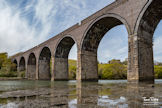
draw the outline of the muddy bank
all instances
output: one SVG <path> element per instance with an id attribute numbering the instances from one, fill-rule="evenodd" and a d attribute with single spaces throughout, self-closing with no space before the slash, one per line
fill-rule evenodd
<path id="1" fill-rule="evenodd" d="M 20 80 L 28 80 L 26 78 L 16 77 L 0 77 L 0 81 L 7 81 Z"/>

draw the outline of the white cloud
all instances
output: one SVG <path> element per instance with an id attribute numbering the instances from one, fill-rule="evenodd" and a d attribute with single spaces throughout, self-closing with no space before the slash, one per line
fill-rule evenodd
<path id="1" fill-rule="evenodd" d="M 73 0 L 64 0 L 60 2 L 60 0 L 49 0 L 51 1 L 43 0 L 35 0 L 37 1 L 23 0 L 25 1 L 23 5 L 24 6 L 21 6 L 23 2 L 23 1 L 15 3 L 12 3 L 12 1 L 1 0 L 0 3 L 0 52 L 8 52 L 10 56 L 11 55 L 17 53 L 21 51 L 24 51 L 36 45 L 37 45 L 64 30 L 65 29 L 82 20 L 96 11 L 102 8 L 113 1 L 115 0 L 106 1 L 108 0 L 103 0 L 102 2 L 96 3 L 96 6 L 93 5 L 94 1 L 90 0 L 91 1 L 83 0 L 79 1 Z"/>
<path id="2" fill-rule="evenodd" d="M 67 28 L 79 22 L 88 16 L 115 0 L 102 0 L 102 2 L 97 0 L 79 0 L 81 1 L 73 0 L 62 0 L 60 3 L 60 0 L 37 0 L 33 1 L 29 0 L 23 0 L 27 3 L 22 6 L 21 5 L 22 2 L 14 3 L 7 2 L 6 0 L 0 0 L 0 52 L 7 52 L 11 55 L 19 52 L 24 51 L 35 46 L 57 34 L 61 32 Z M 109 31 L 101 42 L 98 51 L 98 59 L 102 62 L 106 62 L 111 59 L 120 59 L 124 60 L 128 55 L 127 30 L 123 27 L 120 26 L 116 28 Z M 158 26 L 155 32 L 154 49 L 154 57 L 156 61 L 162 61 L 162 47 L 161 49 L 162 43 L 162 36 L 160 33 L 161 31 L 162 21 Z M 70 52 L 69 59 L 77 59 L 76 45 L 74 45 Z"/>
<path id="3" fill-rule="evenodd" d="M 48 31 L 48 26 L 46 29 L 42 29 L 42 31 L 38 31 L 36 28 L 29 25 L 28 20 L 22 17 L 21 18 L 21 13 L 22 14 L 20 10 L 16 10 L 11 7 L 10 6 L 8 3 L 2 0 L 0 2 L 6 5 L 1 6 L 3 5 L 0 5 L 1 10 L 0 8 L 0 52 L 8 52 L 10 56 L 11 55 L 18 52 L 27 50 L 28 49 L 41 42 L 47 38 L 46 35 Z M 39 35 L 41 36 L 38 36 Z"/>

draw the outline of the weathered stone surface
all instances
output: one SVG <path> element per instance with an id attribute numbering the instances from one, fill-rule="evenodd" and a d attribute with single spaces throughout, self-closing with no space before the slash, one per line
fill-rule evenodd
<path id="1" fill-rule="evenodd" d="M 28 60 L 27 71 L 27 77 L 28 79 L 32 79 L 35 80 L 36 78 L 36 58 L 34 54 L 35 53 L 31 53 Z"/>
<path id="2" fill-rule="evenodd" d="M 55 58 L 54 63 L 54 80 L 68 80 L 68 58 Z"/>
<path id="3" fill-rule="evenodd" d="M 80 69 L 82 70 L 79 70 L 80 72 L 78 76 L 77 74 L 78 80 L 98 80 L 98 65 L 97 58 L 97 54 L 93 52 L 86 51 L 84 52 L 83 53 L 79 55 L 81 60 L 80 68 L 81 67 Z"/>
<path id="4" fill-rule="evenodd" d="M 38 79 L 45 80 L 50 80 L 51 78 L 50 66 L 51 52 L 49 48 L 48 47 L 44 47 L 46 48 L 43 48 L 40 54 L 39 60 L 38 63 Z"/>
<path id="5" fill-rule="evenodd" d="M 40 60 L 39 63 L 39 79 L 46 80 L 50 80 L 51 77 L 50 72 L 50 66 L 49 61 L 45 60 Z"/>
<path id="6" fill-rule="evenodd" d="M 55 66 L 52 66 L 52 79 L 67 79 L 68 70 L 67 68 L 68 64 L 67 60 L 69 52 L 73 44 L 76 43 L 77 45 L 78 60 L 77 63 L 77 80 L 85 80 L 98 79 L 97 74 L 97 49 L 100 42 L 105 33 L 109 31 L 112 28 L 123 23 L 127 29 L 128 33 L 128 41 L 129 45 L 128 54 L 128 81 L 137 81 L 135 82 L 144 81 L 154 81 L 153 55 L 153 51 L 152 47 L 153 35 L 157 25 L 162 17 L 162 2 L 159 0 L 116 0 L 115 2 L 109 5 L 95 13 L 82 21 L 81 20 L 81 24 L 77 24 L 39 45 L 27 51 L 16 56 L 14 56 L 13 60 L 17 60 L 17 66 L 21 69 L 20 60 L 23 56 L 27 62 L 28 58 L 31 53 L 34 53 L 36 58 L 36 79 L 42 79 L 46 78 L 50 79 L 49 72 L 49 59 L 51 56 L 54 57 L 52 63 Z M 50 54 L 46 51 L 42 54 L 42 48 L 49 48 Z M 46 61 L 45 59 L 40 57 L 45 57 Z M 27 65 L 27 63 L 24 64 Z"/>

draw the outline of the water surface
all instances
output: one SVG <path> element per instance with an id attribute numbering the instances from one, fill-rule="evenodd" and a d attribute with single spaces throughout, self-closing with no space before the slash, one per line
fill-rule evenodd
<path id="1" fill-rule="evenodd" d="M 29 108 L 50 108 L 48 107 L 55 108 L 68 108 L 66 107 L 73 108 L 144 108 L 151 108 L 153 107 L 158 108 L 162 108 L 162 80 L 156 80 L 154 85 L 152 84 L 128 84 L 126 80 L 100 80 L 97 82 L 85 82 L 81 83 L 74 81 L 59 81 L 55 82 L 47 81 L 28 81 L 22 80 L 24 81 L 0 81 L 0 108 L 20 108 L 24 107 Z"/>

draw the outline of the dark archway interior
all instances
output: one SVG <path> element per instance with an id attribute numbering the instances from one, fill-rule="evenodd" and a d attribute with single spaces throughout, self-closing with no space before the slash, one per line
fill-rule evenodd
<path id="1" fill-rule="evenodd" d="M 82 73 L 82 77 L 79 76 L 80 79 L 89 80 L 98 80 L 98 66 L 97 53 L 98 47 L 100 43 L 100 42 L 106 33 L 111 29 L 116 26 L 124 24 L 118 19 L 113 17 L 105 17 L 95 22 L 88 31 L 83 41 L 82 46 L 82 50 L 81 48 L 82 53 L 81 58 Z"/>
<path id="2" fill-rule="evenodd" d="M 36 77 L 36 58 L 34 54 L 35 53 L 31 53 L 28 60 L 28 66 L 27 77 L 33 79 L 37 78 Z"/>
<path id="3" fill-rule="evenodd" d="M 82 45 L 82 50 L 93 52 L 97 52 L 98 47 L 101 40 L 106 33 L 112 28 L 118 25 L 121 25 L 122 23 L 122 22 L 115 18 L 109 17 L 105 17 L 98 21 L 94 24 L 93 25 L 89 30 L 87 33 L 87 35 L 86 35 Z"/>
<path id="4" fill-rule="evenodd" d="M 43 48 L 40 54 L 39 60 L 45 60 L 50 61 L 51 55 L 50 49 L 48 47 L 44 47 L 46 48 Z"/>
<path id="5" fill-rule="evenodd" d="M 139 35 L 147 40 L 149 35 L 152 39 L 152 37 L 156 28 L 158 24 L 162 18 L 162 2 L 159 0 L 153 0 L 153 1 L 144 14 L 140 22 L 140 24 L 138 30 L 138 34 L 141 34 Z"/>
<path id="6" fill-rule="evenodd" d="M 76 42 L 70 37 L 66 37 L 62 40 L 61 41 L 58 46 L 56 50 L 56 52 L 55 57 L 58 58 L 68 58 L 68 57 L 70 50 L 74 44 Z"/>
<path id="7" fill-rule="evenodd" d="M 20 71 L 24 71 L 25 69 L 25 58 L 23 56 L 20 60 L 19 69 Z"/>
<path id="8" fill-rule="evenodd" d="M 31 53 L 29 57 L 28 64 L 29 65 L 36 65 L 36 58 L 34 54 L 35 53 Z"/>
<path id="9" fill-rule="evenodd" d="M 139 27 L 137 32 L 139 39 L 138 45 L 139 47 L 139 58 L 137 58 L 141 61 L 139 63 L 139 67 L 140 73 L 139 71 L 140 76 L 140 80 L 154 80 L 154 66 L 153 49 L 153 35 L 157 26 L 162 18 L 162 2 L 159 0 L 153 0 L 149 7 L 148 7 L 141 20 L 139 24 Z"/>
<path id="10" fill-rule="evenodd" d="M 51 52 L 49 48 L 48 47 L 44 47 L 41 52 L 40 54 L 39 61 L 39 79 L 46 79 L 44 80 L 48 79 L 48 81 L 51 77 L 50 68 L 50 66 Z"/>
<path id="11" fill-rule="evenodd" d="M 16 65 L 16 68 L 15 66 L 14 71 L 17 71 L 17 64 L 18 64 L 16 58 L 13 63 Z"/>
<path id="12" fill-rule="evenodd" d="M 68 80 L 69 78 L 69 73 L 68 68 L 69 64 L 68 63 L 68 59 L 69 53 L 72 47 L 75 43 L 75 41 L 70 37 L 66 37 L 62 39 L 58 45 L 55 53 L 55 57 L 54 72 L 55 80 Z"/>

